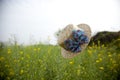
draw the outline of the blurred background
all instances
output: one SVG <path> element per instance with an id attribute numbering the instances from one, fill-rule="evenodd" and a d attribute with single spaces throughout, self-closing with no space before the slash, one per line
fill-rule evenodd
<path id="1" fill-rule="evenodd" d="M 120 80 L 120 0 L 0 0 L 0 80 L 89 80 Z M 56 34 L 68 24 L 72 24 L 77 25 L 82 23 L 87 23 L 91 28 L 92 32 L 92 36 L 90 42 L 85 50 L 81 51 L 80 54 L 75 57 L 69 59 L 63 58 L 61 54 L 61 50 L 60 46 L 56 45 L 57 43 L 57 39 Z M 77 54 L 76 52 L 72 54 Z"/>
<path id="2" fill-rule="evenodd" d="M 92 31 L 92 35 L 93 35 L 100 31 L 119 31 L 120 29 L 120 1 L 118 0 L 0 0 L 0 41 L 4 42 L 8 42 L 10 40 L 14 38 L 19 44 L 34 44 L 40 42 L 45 43 L 56 44 L 57 42 L 56 43 L 55 33 L 59 30 L 65 27 L 66 25 L 71 24 L 77 25 L 81 23 L 85 23 L 89 25 L 90 26 Z"/>

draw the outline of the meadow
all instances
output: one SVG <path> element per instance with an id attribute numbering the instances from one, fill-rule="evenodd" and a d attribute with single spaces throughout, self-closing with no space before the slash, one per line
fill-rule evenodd
<path id="1" fill-rule="evenodd" d="M 97 45 L 93 44 L 92 46 L 88 46 L 81 54 L 75 57 L 70 59 L 66 59 L 61 56 L 60 46 L 59 48 L 59 46 L 36 44 L 37 45 L 25 46 L 16 45 L 6 46 L 0 49 L 0 80 L 120 80 L 120 55 L 118 47 L 114 46 L 110 46 L 110 47 L 103 45 Z"/>

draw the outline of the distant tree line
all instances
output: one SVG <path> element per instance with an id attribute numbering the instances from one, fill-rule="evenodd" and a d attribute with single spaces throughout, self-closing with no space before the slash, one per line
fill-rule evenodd
<path id="1" fill-rule="evenodd" d="M 100 42 L 100 44 L 106 44 L 104 45 L 111 43 L 115 40 L 120 39 L 120 31 L 116 32 L 102 31 L 104 32 L 99 32 L 91 38 L 91 40 L 89 44 L 90 45 L 94 44 L 93 43 L 98 45 L 99 43 L 97 42 Z"/>

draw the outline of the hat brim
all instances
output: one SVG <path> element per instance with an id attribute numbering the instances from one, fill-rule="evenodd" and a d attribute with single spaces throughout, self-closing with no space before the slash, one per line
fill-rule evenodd
<path id="1" fill-rule="evenodd" d="M 81 45 L 81 50 L 82 48 L 81 52 L 77 53 L 73 53 L 64 49 L 65 48 L 61 48 L 61 53 L 64 58 L 73 58 L 73 57 L 78 55 L 79 54 L 86 48 L 89 43 L 88 41 L 88 43 Z M 78 25 L 77 26 L 77 27 L 84 30 L 85 34 L 89 39 L 90 42 L 91 35 L 91 31 L 90 27 L 86 24 L 80 24 Z"/>

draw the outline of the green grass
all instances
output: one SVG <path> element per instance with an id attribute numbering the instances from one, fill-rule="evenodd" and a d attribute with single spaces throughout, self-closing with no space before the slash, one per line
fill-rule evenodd
<path id="1" fill-rule="evenodd" d="M 96 45 L 90 46 L 79 55 L 75 57 L 70 59 L 66 59 L 62 57 L 60 52 L 60 48 L 59 46 L 43 45 L 36 45 L 32 46 L 8 46 L 2 49 L 0 49 L 0 79 L 3 80 L 119 80 L 120 78 L 120 56 L 119 51 L 116 51 L 115 47 L 105 47 L 104 45 L 100 46 L 101 45 L 97 46 Z"/>

